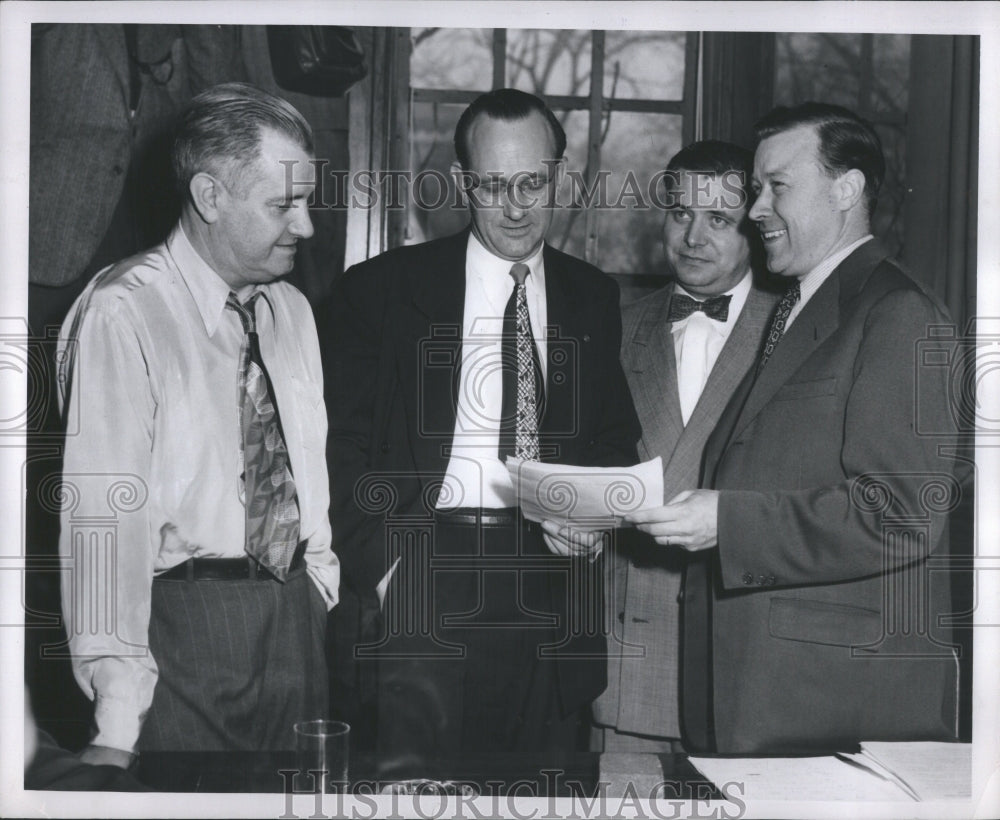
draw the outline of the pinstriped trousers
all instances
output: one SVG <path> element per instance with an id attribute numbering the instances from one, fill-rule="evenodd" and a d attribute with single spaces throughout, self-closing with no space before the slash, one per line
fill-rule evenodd
<path id="1" fill-rule="evenodd" d="M 327 717 L 327 673 L 324 649 L 327 609 L 322 597 L 303 568 L 290 574 L 285 584 L 270 580 L 154 580 L 149 641 L 159 672 L 152 705 L 145 721 L 139 743 L 140 750 L 214 751 L 219 750 L 294 750 L 294 722 Z"/>

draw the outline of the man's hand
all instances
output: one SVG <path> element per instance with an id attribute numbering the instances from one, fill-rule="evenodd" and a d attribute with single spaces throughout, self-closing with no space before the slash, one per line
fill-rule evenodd
<path id="1" fill-rule="evenodd" d="M 718 527 L 718 492 L 709 490 L 683 491 L 662 507 L 630 513 L 625 517 L 626 522 L 634 525 L 641 531 L 653 536 L 657 543 L 666 546 L 677 546 L 692 552 L 708 549 L 717 545 Z"/>
<path id="2" fill-rule="evenodd" d="M 79 758 L 82 762 L 93 765 L 112 765 L 127 770 L 136 758 L 135 754 L 122 750 L 110 747 L 98 745 L 89 745 L 79 753 Z"/>
<path id="3" fill-rule="evenodd" d="M 570 526 L 562 526 L 554 520 L 544 520 L 541 525 L 544 531 L 543 538 L 550 551 L 554 554 L 566 557 L 586 557 L 595 558 L 600 554 L 607 532 L 602 530 L 594 531 L 587 531 L 576 529 Z"/>

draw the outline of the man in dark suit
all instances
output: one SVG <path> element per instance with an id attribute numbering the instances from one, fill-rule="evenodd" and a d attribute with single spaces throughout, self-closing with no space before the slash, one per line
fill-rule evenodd
<path id="1" fill-rule="evenodd" d="M 612 466 L 634 464 L 638 425 L 618 358 L 621 328 L 617 286 L 595 268 L 543 244 L 564 165 L 565 133 L 541 99 L 510 88 L 477 97 L 457 123 L 454 173 L 468 196 L 472 227 L 455 236 L 391 251 L 345 272 L 322 319 L 330 420 L 329 457 L 335 537 L 342 553 L 347 601 L 361 627 L 355 627 L 349 610 L 334 628 L 349 642 L 340 660 L 358 660 L 364 678 L 377 667 L 378 744 L 399 757 L 489 751 L 567 750 L 578 741 L 581 710 L 606 687 L 605 642 L 600 624 L 602 559 L 596 556 L 597 539 L 567 539 L 521 520 L 503 457 L 522 453 L 523 422 L 536 426 L 533 458 L 567 464 Z M 535 366 L 517 371 L 518 383 L 512 394 L 508 353 L 515 337 Z M 509 403 L 523 387 L 536 395 L 530 413 Z M 377 635 L 376 647 L 357 640 Z M 516 302 L 517 334 L 511 327 Z"/>
<path id="2" fill-rule="evenodd" d="M 701 141 L 685 147 L 667 163 L 667 203 L 664 243 L 668 266 L 676 281 L 623 309 L 622 363 L 643 429 L 638 451 L 641 459 L 663 458 L 664 500 L 697 487 L 704 445 L 727 401 L 755 360 L 777 298 L 754 284 L 750 252 L 761 248 L 748 214 L 753 152 L 727 142 Z M 600 746 L 606 751 L 663 752 L 679 747 L 679 597 L 684 559 L 680 553 L 663 550 L 646 535 L 633 532 L 634 538 L 620 538 L 606 597 L 615 640 L 609 644 L 609 687 L 594 704 L 595 723 L 604 728 Z"/>
<path id="3" fill-rule="evenodd" d="M 753 184 L 758 196 L 749 216 L 760 225 L 770 271 L 788 279 L 789 289 L 777 306 L 760 359 L 732 397 L 706 447 L 702 486 L 710 489 L 682 493 L 664 507 L 631 516 L 640 529 L 697 557 L 688 564 L 683 605 L 682 719 L 686 746 L 728 753 L 781 753 L 833 749 L 865 740 L 949 740 L 957 735 L 956 660 L 946 633 L 933 629 L 950 608 L 947 573 L 930 571 L 946 549 L 947 512 L 959 500 L 952 459 L 940 444 L 952 429 L 946 368 L 924 366 L 919 344 L 948 318 L 871 237 L 868 227 L 885 167 L 880 144 L 872 127 L 845 108 L 809 102 L 792 109 L 778 108 L 759 122 Z"/>

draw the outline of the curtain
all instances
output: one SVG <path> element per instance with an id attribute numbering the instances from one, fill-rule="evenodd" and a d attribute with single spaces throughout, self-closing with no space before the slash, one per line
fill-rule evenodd
<path id="1" fill-rule="evenodd" d="M 914 275 L 946 304 L 961 333 L 975 315 L 976 293 L 976 237 L 978 178 L 979 37 L 970 36 L 913 35 L 911 42 L 910 96 L 907 133 L 907 195 L 904 204 L 905 232 L 902 257 Z"/>
<path id="2" fill-rule="evenodd" d="M 978 176 L 979 38 L 972 36 L 913 35 L 911 42 L 910 97 L 907 134 L 907 194 L 904 204 L 905 233 L 902 256 L 912 273 L 946 304 L 957 327 L 958 344 L 954 361 L 959 441 L 957 452 L 962 489 L 961 502 L 950 518 L 951 556 L 969 559 L 975 552 L 974 530 L 975 484 L 973 436 L 976 424 L 975 339 L 966 336 L 976 315 L 976 265 Z M 971 738 L 972 658 L 970 615 L 958 617 L 955 637 L 960 653 L 960 740 Z M 972 573 L 952 571 L 950 575 L 954 613 L 971 613 L 975 606 Z"/>

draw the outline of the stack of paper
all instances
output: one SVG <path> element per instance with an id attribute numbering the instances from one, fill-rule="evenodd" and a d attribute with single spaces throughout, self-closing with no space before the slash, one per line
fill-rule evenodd
<path id="1" fill-rule="evenodd" d="M 632 467 L 597 468 L 552 464 L 508 458 L 506 462 L 524 517 L 532 521 L 553 520 L 559 522 L 571 522 L 574 528 L 580 531 L 605 529 L 621 525 L 623 516 L 627 513 L 663 504 L 663 470 L 661 457 Z"/>
<path id="2" fill-rule="evenodd" d="M 690 762 L 720 789 L 725 785 L 742 784 L 744 800 L 793 800 L 904 801 L 971 800 L 971 744 L 924 742 L 865 742 L 858 753 L 811 757 L 691 757 Z"/>
<path id="3" fill-rule="evenodd" d="M 899 782 L 902 788 L 912 794 L 913 798 L 920 801 L 946 799 L 961 800 L 971 800 L 971 744 L 932 742 L 863 742 L 861 753 L 856 756 L 873 767 L 886 771 Z"/>
<path id="4" fill-rule="evenodd" d="M 899 801 L 908 799 L 894 783 L 873 775 L 859 767 L 852 766 L 833 756 L 813 757 L 691 757 L 690 762 L 720 789 L 729 793 L 742 793 L 743 800 L 752 801 L 778 800 L 829 801 Z"/>

